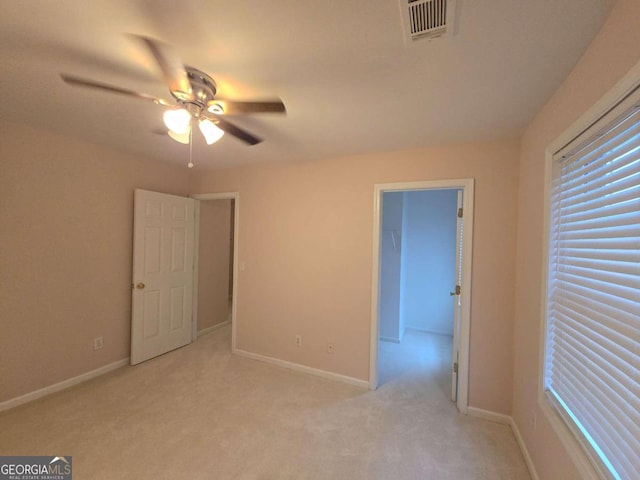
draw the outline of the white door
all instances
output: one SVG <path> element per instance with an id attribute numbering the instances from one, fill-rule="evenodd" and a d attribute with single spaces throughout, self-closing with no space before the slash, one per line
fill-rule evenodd
<path id="1" fill-rule="evenodd" d="M 192 318 L 194 219 L 194 199 L 136 189 L 134 199 L 134 219 L 132 299 L 131 365 L 136 364 L 185 345 L 191 342 Z"/>
<path id="2" fill-rule="evenodd" d="M 458 375 L 459 355 L 460 334 L 461 302 L 462 269 L 463 223 L 463 193 L 461 189 L 457 195 L 457 221 L 456 244 L 456 254 L 455 273 L 456 285 L 451 293 L 454 301 L 454 314 L 453 337 L 452 360 L 452 391 L 451 395 L 452 401 L 457 402 Z"/>

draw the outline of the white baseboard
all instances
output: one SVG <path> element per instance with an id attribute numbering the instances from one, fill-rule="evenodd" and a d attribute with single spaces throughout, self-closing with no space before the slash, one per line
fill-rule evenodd
<path id="1" fill-rule="evenodd" d="M 120 360 L 96 369 L 68 379 L 63 381 L 23 395 L 0 403 L 0 412 L 32 401 L 45 396 L 68 388 L 75 385 L 85 382 L 94 378 L 105 374 L 129 364 L 129 357 Z"/>
<path id="2" fill-rule="evenodd" d="M 287 361 L 254 353 L 242 350 L 236 349 L 232 353 L 255 360 L 300 372 L 356 386 L 369 390 L 369 382 L 367 381 L 327 371 L 310 367 Z"/>
<path id="3" fill-rule="evenodd" d="M 515 422 L 511 416 L 506 415 L 478 408 L 474 407 L 468 407 L 467 413 L 472 416 L 503 424 L 509 425 L 517 442 L 532 480 L 539 480 L 536 470 L 525 443 Z"/>
<path id="4" fill-rule="evenodd" d="M 510 418 L 510 426 L 519 446 L 532 480 L 540 480 L 536 470 L 530 455 L 518 428 L 513 418 Z"/>
<path id="5" fill-rule="evenodd" d="M 380 340 L 383 341 L 394 343 L 398 344 L 401 343 L 401 340 L 396 338 L 388 337 L 384 336 L 380 336 Z"/>
<path id="6" fill-rule="evenodd" d="M 428 333 L 432 334 L 448 336 L 452 336 L 452 332 L 448 332 L 431 329 L 427 329 L 418 327 L 409 326 L 405 326 L 405 332 L 407 331 L 411 331 L 423 333 Z"/>
<path id="7" fill-rule="evenodd" d="M 230 324 L 232 322 L 229 320 L 217 324 L 203 329 L 198 331 L 197 334 L 198 337 L 205 335 L 225 326 Z"/>
<path id="8" fill-rule="evenodd" d="M 510 425 L 512 420 L 510 416 L 474 407 L 470 406 L 467 409 L 467 413 L 468 415 L 503 424 Z"/>

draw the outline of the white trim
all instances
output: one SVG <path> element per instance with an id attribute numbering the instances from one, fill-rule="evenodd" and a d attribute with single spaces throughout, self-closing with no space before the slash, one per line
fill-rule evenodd
<path id="1" fill-rule="evenodd" d="M 200 201 L 195 200 L 194 203 L 194 231 L 193 249 L 194 251 L 193 258 L 192 305 L 192 342 L 196 340 L 199 336 L 197 322 L 198 317 L 199 291 L 199 259 L 200 243 L 199 239 L 200 235 Z"/>
<path id="2" fill-rule="evenodd" d="M 223 322 L 222 322 L 198 331 L 197 336 L 198 338 L 204 335 L 206 335 L 214 331 L 224 327 L 230 324 L 232 320 L 228 320 Z"/>
<path id="3" fill-rule="evenodd" d="M 502 424 L 509 425 L 518 445 L 532 480 L 540 480 L 532 460 L 532 459 L 515 421 L 511 416 L 474 407 L 469 406 L 467 410 L 468 415 Z"/>
<path id="4" fill-rule="evenodd" d="M 369 379 L 369 389 L 374 390 L 378 387 L 378 353 L 379 331 L 378 311 L 379 307 L 379 278 L 381 247 L 380 242 L 381 220 L 382 210 L 381 206 L 382 200 L 382 190 L 378 185 L 374 185 L 373 231 L 373 248 L 372 271 L 371 302 L 370 352 Z"/>
<path id="5" fill-rule="evenodd" d="M 565 448 L 580 474 L 581 478 L 585 480 L 602 480 L 602 477 L 596 471 L 593 464 L 589 459 L 584 449 L 580 444 L 578 439 L 574 435 L 545 397 L 544 401 L 537 400 L 541 409 L 545 417 L 549 422 L 553 430 L 556 434 Z M 543 390 L 542 385 L 538 389 Z"/>
<path id="6" fill-rule="evenodd" d="M 637 62 L 611 90 L 606 93 L 547 147 L 547 153 L 553 154 L 560 150 L 583 132 L 596 121 L 608 113 L 612 107 L 621 101 L 640 85 L 640 62 Z"/>
<path id="7" fill-rule="evenodd" d="M 231 313 L 232 334 L 231 345 L 231 350 L 233 354 L 236 349 L 237 314 L 238 288 L 238 270 L 239 248 L 240 197 L 240 192 L 222 192 L 220 193 L 213 193 L 193 194 L 189 197 L 196 200 L 196 205 L 199 213 L 199 201 L 208 200 L 234 200 L 234 245 L 233 268 L 233 289 Z M 194 292 L 197 292 L 197 268 L 199 260 L 199 253 L 197 249 L 194 252 Z M 193 321 L 195 326 L 194 329 L 197 330 L 197 306 L 194 311 L 194 316 Z M 193 297 L 193 303 L 197 304 L 198 297 L 196 293 Z M 196 219 L 196 226 L 199 233 L 199 215 Z"/>
<path id="8" fill-rule="evenodd" d="M 474 417 L 479 418 L 497 423 L 503 424 L 510 425 L 512 421 L 511 417 L 507 415 L 475 407 L 469 406 L 467 409 L 467 414 Z"/>
<path id="9" fill-rule="evenodd" d="M 596 480 L 601 478 L 576 437 L 571 432 L 559 415 L 549 403 L 544 392 L 544 379 L 546 352 L 546 336 L 547 324 L 546 320 L 547 304 L 549 249 L 550 196 L 553 162 L 554 154 L 571 142 L 602 117 L 640 85 L 640 62 L 638 62 L 629 71 L 613 88 L 606 93 L 560 135 L 547 146 L 545 153 L 543 230 L 542 261 L 542 278 L 540 295 L 541 317 L 539 337 L 539 359 L 537 389 L 537 403 L 584 480 Z"/>
<path id="10" fill-rule="evenodd" d="M 421 333 L 425 333 L 437 335 L 449 336 L 453 336 L 453 332 L 446 332 L 432 329 L 410 326 L 405 326 L 405 335 L 407 330 L 410 331 Z"/>
<path id="11" fill-rule="evenodd" d="M 467 413 L 468 403 L 470 325 L 472 252 L 474 203 L 474 178 L 459 179 L 379 184 L 374 184 L 373 235 L 371 303 L 370 345 L 369 389 L 376 390 L 378 382 L 378 339 L 379 335 L 378 312 L 380 260 L 381 199 L 383 192 L 416 190 L 463 189 L 463 204 L 465 224 L 463 240 L 462 289 L 463 293 L 461 307 L 458 370 L 458 387 L 457 408 L 462 413 Z"/>
<path id="12" fill-rule="evenodd" d="M 129 365 L 130 359 L 126 358 L 98 368 L 93 370 L 48 386 L 0 403 L 0 412 L 6 410 L 10 409 L 37 399 L 60 391 L 100 376 L 125 366 Z"/>
<path id="13" fill-rule="evenodd" d="M 380 336 L 380 340 L 392 343 L 399 344 L 401 343 L 401 340 L 397 338 L 382 336 Z"/>
<path id="14" fill-rule="evenodd" d="M 299 372 L 316 376 L 331 380 L 349 384 L 361 388 L 368 389 L 369 385 L 367 381 L 319 369 L 314 368 L 291 362 L 250 352 L 238 349 L 236 349 L 233 353 L 243 357 Z"/>
<path id="15" fill-rule="evenodd" d="M 530 475 L 532 480 L 540 480 L 538 475 L 531 457 L 523 438 L 520 432 L 514 419 L 510 417 L 509 424 L 518 444 L 524 459 Z"/>

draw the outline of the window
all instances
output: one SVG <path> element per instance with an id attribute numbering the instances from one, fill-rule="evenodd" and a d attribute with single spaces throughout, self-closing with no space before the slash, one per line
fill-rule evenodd
<path id="1" fill-rule="evenodd" d="M 604 478 L 625 479 L 637 478 L 640 466 L 640 90 L 636 90 L 554 156 L 551 187 L 544 383 L 545 396 L 582 446 L 595 467 Z"/>

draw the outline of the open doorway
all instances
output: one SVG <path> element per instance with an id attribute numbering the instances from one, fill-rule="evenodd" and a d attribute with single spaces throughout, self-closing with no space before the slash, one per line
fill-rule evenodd
<path id="1" fill-rule="evenodd" d="M 206 194 L 192 195 L 196 201 L 196 224 L 194 254 L 194 283 L 192 340 L 218 329 L 231 326 L 231 349 L 235 347 L 235 319 L 237 288 L 237 240 L 239 195 L 235 193 L 224 193 L 222 194 Z"/>
<path id="2" fill-rule="evenodd" d="M 451 394 L 454 401 L 456 392 L 455 378 L 449 375 L 449 365 L 453 355 L 454 307 L 450 293 L 456 283 L 457 222 L 458 195 L 462 191 L 455 189 L 435 189 L 382 193 L 382 220 L 380 265 L 379 327 L 380 333 L 378 369 L 379 386 L 408 375 L 415 375 L 424 379 L 447 395 Z"/>
<path id="3" fill-rule="evenodd" d="M 466 413 L 467 401 L 470 277 L 473 206 L 473 179 L 375 185 L 374 250 L 370 375 L 370 389 L 404 375 L 414 375 L 426 379 L 439 390 L 440 395 L 451 397 L 461 412 Z"/>

